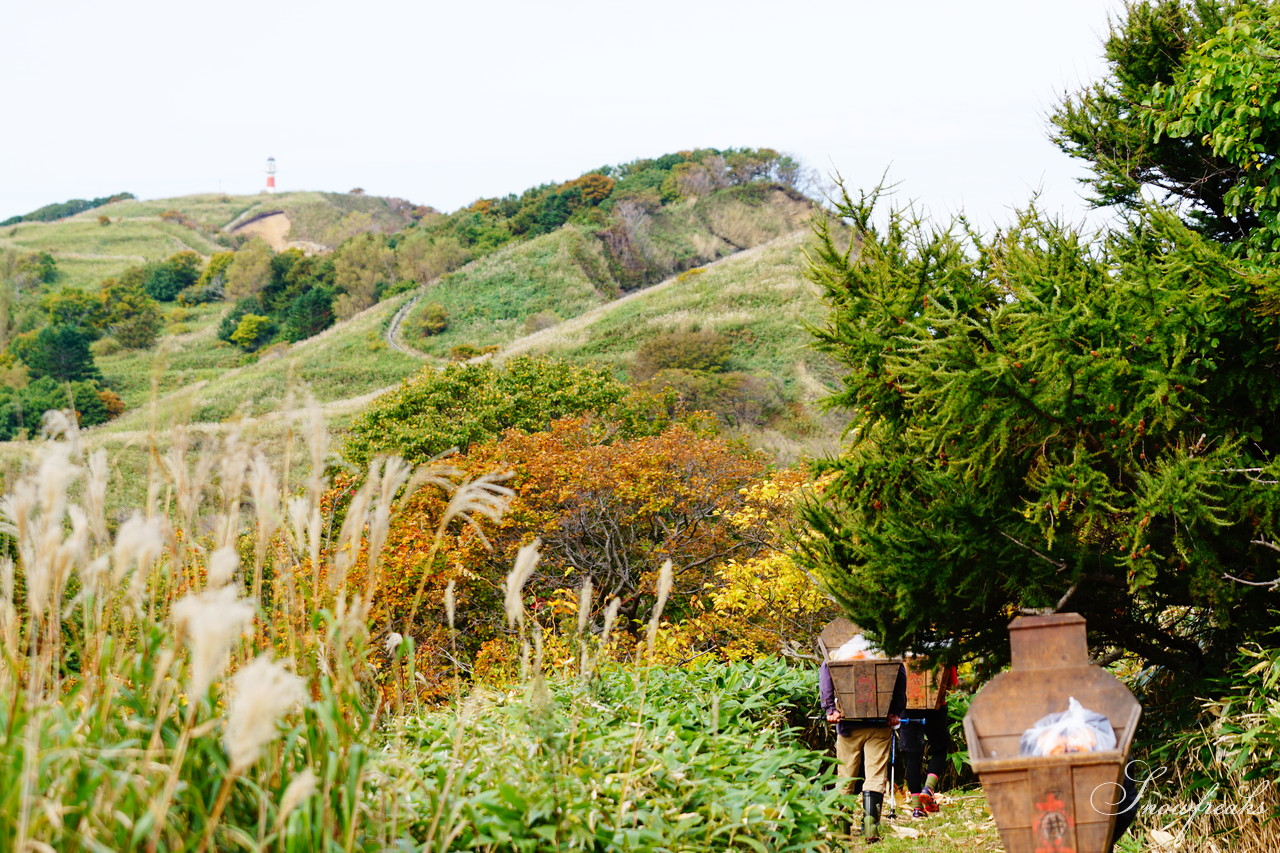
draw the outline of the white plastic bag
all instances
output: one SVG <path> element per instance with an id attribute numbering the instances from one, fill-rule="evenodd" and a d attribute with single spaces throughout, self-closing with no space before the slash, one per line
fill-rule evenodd
<path id="1" fill-rule="evenodd" d="M 1020 756 L 1045 756 L 1072 753 L 1112 750 L 1116 748 L 1117 742 L 1114 730 L 1107 717 L 1100 713 L 1086 709 L 1073 697 L 1069 697 L 1069 710 L 1045 716 L 1022 734 L 1020 742 Z"/>
<path id="2" fill-rule="evenodd" d="M 845 661 L 875 658 L 882 658 L 883 654 L 872 646 L 870 642 L 861 634 L 856 634 L 852 638 L 830 653 L 830 660 L 835 661 Z"/>

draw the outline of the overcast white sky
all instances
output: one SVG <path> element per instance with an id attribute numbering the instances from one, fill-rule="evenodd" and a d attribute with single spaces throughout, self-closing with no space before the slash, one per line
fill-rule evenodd
<path id="1" fill-rule="evenodd" d="M 253 193 L 265 186 L 265 158 L 276 157 L 280 190 L 346 191 L 354 187 L 451 211 L 472 201 L 571 178 L 597 167 L 694 147 L 772 147 L 827 175 L 839 171 L 853 188 L 874 185 L 886 171 L 903 200 L 913 200 L 937 215 L 963 209 L 981 225 L 1004 221 L 1038 189 L 1043 207 L 1083 219 L 1079 167 L 1048 142 L 1046 116 L 1061 94 L 1101 75 L 1101 42 L 1121 0 L 733 0 L 405 2 L 386 0 L 193 3 L 186 0 L 7 0 L 0 63 L 6 129 L 0 137 L 0 219 L 50 203 L 129 191 L 144 199 L 208 192 Z"/>

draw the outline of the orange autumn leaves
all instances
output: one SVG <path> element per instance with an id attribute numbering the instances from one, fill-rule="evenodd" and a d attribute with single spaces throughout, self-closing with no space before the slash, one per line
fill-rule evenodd
<path id="1" fill-rule="evenodd" d="M 675 564 L 675 583 L 659 642 L 660 656 L 673 661 L 702 654 L 736 657 L 779 652 L 799 613 L 822 613 L 828 604 L 786 556 L 782 534 L 789 521 L 791 500 L 804 479 L 794 470 L 770 475 L 762 457 L 728 440 L 684 424 L 673 424 L 657 435 L 626 438 L 615 425 L 587 417 L 558 420 L 547 431 L 529 434 L 515 432 L 449 460 L 472 476 L 496 470 L 510 470 L 511 504 L 500 522 L 455 526 L 439 548 L 432 541 L 444 498 L 426 489 L 409 498 L 388 532 L 372 615 L 374 630 L 412 635 L 419 648 L 417 667 L 425 680 L 454 653 L 482 679 L 510 664 L 512 639 L 502 618 L 501 585 L 519 547 L 539 538 L 542 560 L 525 588 L 525 606 L 544 632 L 552 661 L 574 659 L 570 651 L 556 647 L 576 630 L 579 590 L 589 577 L 594 590 L 589 622 L 596 626 L 609 598 L 619 598 L 621 631 L 614 632 L 613 655 L 628 658 L 653 605 L 655 577 L 665 559 Z M 457 635 L 451 638 L 442 601 L 452 581 Z M 412 625 L 404 624 L 419 584 L 425 585 L 424 605 Z"/>

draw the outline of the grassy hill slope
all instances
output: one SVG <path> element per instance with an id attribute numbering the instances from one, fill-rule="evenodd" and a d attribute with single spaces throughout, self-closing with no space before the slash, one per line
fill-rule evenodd
<path id="1" fill-rule="evenodd" d="M 536 329 L 571 318 L 618 297 L 622 292 L 602 243 L 585 227 L 570 224 L 552 233 L 510 246 L 444 277 L 427 288 L 404 324 L 401 340 L 420 351 L 445 358 L 455 346 L 466 345 L 477 348 L 508 343 Z M 637 225 L 641 247 L 655 266 L 676 271 L 692 268 L 804 228 L 813 205 L 779 191 L 768 193 L 727 192 L 655 210 Z M 447 312 L 450 326 L 442 333 L 428 336 L 422 332 L 422 318 L 428 304 L 439 303 Z"/>
<path id="2" fill-rule="evenodd" d="M 247 362 L 238 350 L 214 338 L 212 324 L 194 332 L 164 337 L 153 354 L 102 358 L 101 367 L 109 381 L 121 381 L 135 389 L 143 387 L 145 377 L 154 374 L 161 401 L 162 423 L 220 422 L 237 417 L 258 417 L 280 410 L 292 385 L 308 390 L 318 402 L 327 403 L 356 398 L 393 384 L 422 367 L 421 359 L 389 348 L 385 336 L 386 323 L 407 297 L 403 296 L 384 301 L 316 336 L 292 345 L 279 345 Z M 150 419 L 146 397 L 133 400 L 133 410 L 97 429 L 106 432 L 143 430 Z"/>
<path id="3" fill-rule="evenodd" d="M 50 252 L 56 260 L 60 276 L 57 285 L 87 288 L 147 261 L 163 259 L 181 251 L 194 251 L 204 256 L 234 247 L 237 240 L 228 233 L 237 224 L 269 211 L 284 211 L 291 223 L 289 240 L 323 243 L 327 233 L 352 212 L 368 213 L 375 225 L 391 230 L 405 226 L 405 203 L 377 197 L 333 193 L 299 192 L 270 195 L 242 196 L 208 194 L 166 199 L 117 201 L 55 222 L 26 222 L 0 229 L 0 248 Z M 100 224 L 99 217 L 109 217 L 110 224 Z"/>
<path id="4" fill-rule="evenodd" d="M 783 382 L 790 396 L 808 396 L 837 382 L 836 367 L 820 354 L 807 348 L 809 337 L 804 325 L 820 323 L 825 311 L 812 285 L 804 277 L 802 250 L 812 237 L 805 229 L 725 259 L 713 266 L 694 268 L 653 287 L 603 305 L 578 318 L 512 341 L 498 352 L 499 359 L 521 354 L 545 355 L 612 365 L 621 375 L 629 371 L 641 344 L 657 335 L 691 329 L 710 329 L 732 340 L 731 369 L 776 377 Z"/>

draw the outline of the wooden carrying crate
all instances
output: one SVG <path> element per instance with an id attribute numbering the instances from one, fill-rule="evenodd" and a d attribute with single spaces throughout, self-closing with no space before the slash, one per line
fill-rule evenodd
<path id="1" fill-rule="evenodd" d="M 1019 618 L 1009 625 L 1012 669 L 995 677 L 974 697 L 964 721 L 971 763 L 984 789 L 1007 853 L 1036 853 L 1042 851 L 1097 853 L 1109 850 L 1129 748 L 1142 709 L 1120 680 L 1089 662 L 1084 619 L 1075 613 Z M 1072 696 L 1086 708 L 1107 716 L 1115 732 L 1118 746 L 1115 750 L 1030 757 L 1019 756 L 1020 735 L 1046 715 L 1066 710 Z"/>
<path id="2" fill-rule="evenodd" d="M 903 661 L 907 674 L 907 717 L 912 717 L 911 711 L 925 711 L 938 709 L 945 705 L 945 691 L 939 691 L 940 678 L 938 670 L 926 658 L 911 658 Z"/>
<path id="3" fill-rule="evenodd" d="M 884 659 L 837 662 L 828 660 L 830 653 L 862 631 L 848 619 L 838 618 L 828 624 L 818 636 L 818 645 L 831 673 L 842 714 L 847 717 L 883 717 L 887 714 L 897 672 L 896 663 L 903 663 L 907 672 L 907 716 L 911 717 L 910 711 L 934 710 L 945 705 L 945 690 L 939 691 L 940 673 L 926 658 L 914 658 L 905 660 Z M 852 664 L 873 664 L 886 668 L 893 663 L 892 676 L 882 675 L 878 669 L 874 676 L 848 667 Z M 852 714 L 847 708 L 873 708 L 880 709 L 867 714 Z"/>
<path id="4" fill-rule="evenodd" d="M 843 718 L 882 718 L 888 715 L 901 662 L 884 659 L 869 660 L 827 661 L 836 695 L 836 704 Z"/>

